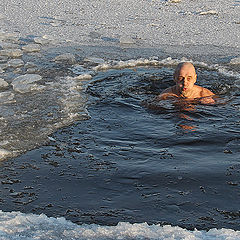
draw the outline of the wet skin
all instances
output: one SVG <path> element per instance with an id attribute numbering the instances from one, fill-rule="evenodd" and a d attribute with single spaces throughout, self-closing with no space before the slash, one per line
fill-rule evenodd
<path id="1" fill-rule="evenodd" d="M 197 78 L 196 72 L 194 67 L 191 63 L 187 62 L 183 62 L 185 63 L 180 63 L 177 67 L 174 74 L 174 78 L 175 86 L 165 89 L 158 97 L 157 95 L 157 100 L 164 100 L 172 98 L 182 98 L 190 100 L 194 100 L 198 99 L 200 103 L 207 104 L 212 104 L 216 101 L 211 97 L 215 94 L 209 90 L 205 88 L 195 85 Z"/>

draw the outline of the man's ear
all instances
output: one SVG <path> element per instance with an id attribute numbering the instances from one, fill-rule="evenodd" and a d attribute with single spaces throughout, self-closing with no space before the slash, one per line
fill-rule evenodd
<path id="1" fill-rule="evenodd" d="M 195 81 L 194 84 L 197 80 L 197 73 L 195 76 Z"/>

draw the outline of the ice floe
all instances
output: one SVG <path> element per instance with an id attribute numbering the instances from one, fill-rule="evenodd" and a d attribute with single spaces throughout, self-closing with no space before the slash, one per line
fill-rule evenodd
<path id="1" fill-rule="evenodd" d="M 134 44 L 135 42 L 131 37 L 127 36 L 124 36 L 120 38 L 120 44 Z"/>
<path id="2" fill-rule="evenodd" d="M 120 222 L 115 226 L 102 226 L 95 224 L 86 225 L 88 224 L 78 225 L 71 222 L 62 217 L 60 218 L 47 217 L 46 215 L 25 214 L 20 212 L 4 212 L 0 210 L 0 237 L 4 240 L 31 240 L 38 239 L 67 240 L 72 239 L 79 240 L 83 239 L 96 240 L 113 240 L 117 239 L 122 240 L 141 240 L 139 239 L 164 240 L 168 239 L 175 240 L 183 239 L 200 240 L 236 240 L 240 239 L 240 231 L 235 231 L 231 229 L 211 229 L 208 231 L 200 231 L 196 229 L 192 231 L 177 226 L 165 225 L 164 226 L 158 225 L 150 225 L 146 223 L 136 223 L 132 224 L 127 222 Z M 21 194 L 21 192 L 15 192 L 14 195 Z"/>
<path id="3" fill-rule="evenodd" d="M 179 3 L 183 0 L 170 0 L 167 2 L 174 3 Z"/>
<path id="4" fill-rule="evenodd" d="M 0 55 L 5 56 L 16 58 L 21 57 L 23 54 L 22 50 L 18 49 L 4 49 L 6 50 L 1 50 L 0 53 Z"/>
<path id="5" fill-rule="evenodd" d="M 217 15 L 218 14 L 217 11 L 213 10 L 209 10 L 207 11 L 203 11 L 198 14 L 202 15 Z"/>
<path id="6" fill-rule="evenodd" d="M 74 55 L 70 53 L 65 53 L 67 54 L 62 54 L 55 57 L 54 60 L 56 62 L 61 62 L 65 63 L 72 64 L 76 63 L 76 59 Z"/>
<path id="7" fill-rule="evenodd" d="M 239 64 L 240 64 L 240 57 L 235 58 L 231 59 L 230 64 L 234 65 Z"/>
<path id="8" fill-rule="evenodd" d="M 0 78 L 0 89 L 3 88 L 5 88 L 9 86 L 8 81 L 7 83 L 4 79 Z"/>
<path id="9" fill-rule="evenodd" d="M 5 92 L 0 92 L 0 103 L 7 103 L 12 102 L 12 99 L 13 101 L 15 94 L 10 91 L 3 91 Z"/>
<path id="10" fill-rule="evenodd" d="M 8 61 L 7 66 L 10 67 L 16 68 L 24 66 L 24 61 L 20 59 L 12 59 Z"/>
<path id="11" fill-rule="evenodd" d="M 34 42 L 38 44 L 45 45 L 49 44 L 51 40 L 43 37 L 35 37 L 34 40 Z"/>
<path id="12" fill-rule="evenodd" d="M 14 43 L 1 42 L 0 45 L 3 49 L 15 49 L 19 48 L 19 45 Z"/>
<path id="13" fill-rule="evenodd" d="M 22 48 L 22 50 L 29 53 L 34 52 L 39 52 L 41 49 L 39 45 L 37 44 L 27 44 L 29 45 L 24 45 Z"/>
<path id="14" fill-rule="evenodd" d="M 104 59 L 95 57 L 88 57 L 84 59 L 85 62 L 89 62 L 97 64 L 103 64 L 105 62 Z"/>
<path id="15" fill-rule="evenodd" d="M 3 159 L 12 155 L 12 152 L 4 149 L 2 148 L 0 148 L 0 160 Z M 1 232 L 0 235 L 1 237 Z"/>
<path id="16" fill-rule="evenodd" d="M 11 84 L 12 84 L 13 88 L 16 92 L 25 93 L 31 91 L 37 91 L 45 89 L 43 88 L 45 87 L 35 83 L 37 82 L 43 79 L 42 78 L 40 75 L 36 74 L 24 74 L 26 75 L 22 75 L 14 79 Z"/>

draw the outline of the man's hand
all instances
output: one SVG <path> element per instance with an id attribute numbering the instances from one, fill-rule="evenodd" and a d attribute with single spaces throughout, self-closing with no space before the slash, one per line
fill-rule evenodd
<path id="1" fill-rule="evenodd" d="M 172 93 L 164 93 L 156 97 L 156 100 L 164 100 L 178 98 L 178 96 L 176 94 Z"/>
<path id="2" fill-rule="evenodd" d="M 214 104 L 215 102 L 215 100 L 211 97 L 206 97 L 202 98 L 199 100 L 201 104 Z"/>

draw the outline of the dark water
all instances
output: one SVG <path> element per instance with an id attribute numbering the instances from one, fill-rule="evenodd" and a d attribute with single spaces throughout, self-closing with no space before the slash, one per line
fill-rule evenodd
<path id="1" fill-rule="evenodd" d="M 220 228 L 224 227 L 239 230 L 240 216 L 239 202 L 240 192 L 240 95 L 235 83 L 238 80 L 236 76 L 228 76 L 207 68 L 198 68 L 198 84 L 209 88 L 219 95 L 215 105 L 204 105 L 193 103 L 165 101 L 159 103 L 153 102 L 147 107 L 145 102 L 150 102 L 158 93 L 172 84 L 173 67 L 169 67 L 110 70 L 98 74 L 88 86 L 86 90 L 89 96 L 88 109 L 91 119 L 78 122 L 53 134 L 50 143 L 38 149 L 30 151 L 18 158 L 3 162 L 0 171 L 2 186 L 0 201 L 0 209 L 7 211 L 18 210 L 22 212 L 44 213 L 50 216 L 63 216 L 77 223 L 95 223 L 107 225 L 116 225 L 119 221 L 156 223 L 177 225 L 187 228 L 209 229 L 215 227 Z"/>

